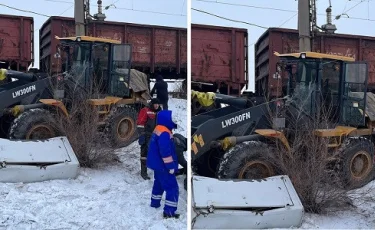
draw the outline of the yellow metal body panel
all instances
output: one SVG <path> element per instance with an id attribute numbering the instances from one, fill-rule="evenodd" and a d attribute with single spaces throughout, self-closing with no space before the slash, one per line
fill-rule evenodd
<path id="1" fill-rule="evenodd" d="M 352 132 L 356 130 L 356 128 L 345 126 L 338 126 L 334 128 L 336 129 L 318 129 L 314 130 L 314 134 L 317 136 L 322 137 L 337 137 L 350 134 Z"/>
<path id="2" fill-rule="evenodd" d="M 268 137 L 276 138 L 280 140 L 284 145 L 287 149 L 288 151 L 290 150 L 290 146 L 288 141 L 284 134 L 282 132 L 271 129 L 256 129 L 255 132 L 256 133 L 263 136 Z"/>
<path id="3" fill-rule="evenodd" d="M 318 129 L 314 130 L 314 135 L 325 138 L 330 138 L 329 141 L 328 146 L 329 148 L 333 148 L 341 146 L 343 136 L 347 136 L 351 134 L 360 134 L 355 131 L 358 131 L 358 129 L 353 127 L 343 126 L 338 126 L 333 129 Z"/>
<path id="4" fill-rule="evenodd" d="M 0 81 L 4 81 L 2 80 L 6 79 L 7 74 L 7 70 L 5 69 L 0 69 Z"/>
<path id="5" fill-rule="evenodd" d="M 207 107 L 213 105 L 215 101 L 215 93 L 209 92 L 205 93 L 192 90 L 191 95 L 192 95 L 192 99 L 196 99 L 201 105 Z"/>
<path id="6" fill-rule="evenodd" d="M 309 52 L 295 53 L 281 54 L 277 52 L 274 52 L 274 55 L 280 57 L 289 57 L 300 58 L 301 54 L 305 54 L 306 56 L 306 58 L 325 59 L 337 60 L 341 61 L 354 62 L 355 60 L 354 58 L 343 56 L 327 54 L 314 52 Z"/>
<path id="7" fill-rule="evenodd" d="M 82 40 L 80 41 L 93 42 L 109 43 L 114 44 L 121 44 L 121 42 L 117 40 L 102 38 L 87 36 L 68 37 L 63 37 L 61 38 L 57 36 L 55 36 L 56 39 L 61 40 L 66 40 L 77 41 L 77 38 L 79 38 Z"/>
<path id="8" fill-rule="evenodd" d="M 40 99 L 39 101 L 44 104 L 57 107 L 61 109 L 61 110 L 68 118 L 69 114 L 64 104 L 60 101 L 53 99 Z"/>
<path id="9" fill-rule="evenodd" d="M 108 105 L 115 104 L 121 100 L 123 99 L 119 97 L 104 97 L 106 98 L 98 99 L 90 99 L 88 100 L 91 105 L 98 106 Z"/>

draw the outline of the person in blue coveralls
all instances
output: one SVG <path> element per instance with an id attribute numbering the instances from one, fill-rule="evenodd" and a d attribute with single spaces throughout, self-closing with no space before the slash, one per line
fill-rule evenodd
<path id="1" fill-rule="evenodd" d="M 158 208 L 161 206 L 161 201 L 164 191 L 166 192 L 166 196 L 163 215 L 164 218 L 179 218 L 181 215 L 176 213 L 177 209 L 179 194 L 179 189 L 175 174 L 178 172 L 178 160 L 177 158 L 172 130 L 177 128 L 177 124 L 172 121 L 172 111 L 168 110 L 163 110 L 158 113 L 156 126 L 150 140 L 147 161 L 147 167 L 154 170 L 154 181 L 151 198 L 151 207 Z"/>

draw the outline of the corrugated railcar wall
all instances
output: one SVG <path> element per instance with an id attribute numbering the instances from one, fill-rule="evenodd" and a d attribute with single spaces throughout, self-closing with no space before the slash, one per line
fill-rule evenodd
<path id="1" fill-rule="evenodd" d="M 271 97 L 282 96 L 282 87 L 286 85 L 287 81 L 286 76 L 282 76 L 282 79 L 278 80 L 275 76 L 276 70 L 277 57 L 273 55 L 274 50 L 280 53 L 285 53 L 298 52 L 298 34 L 297 30 L 281 29 L 271 29 L 259 38 L 255 48 L 256 86 L 256 92 L 261 95 L 265 95 L 269 94 Z M 335 35 L 318 34 L 314 39 L 312 51 L 330 54 L 342 55 L 355 58 L 356 61 L 367 61 L 369 65 L 369 86 L 371 90 L 375 90 L 375 38 L 371 37 L 352 35 L 335 34 Z"/>
<path id="2" fill-rule="evenodd" d="M 27 71 L 28 67 L 33 63 L 34 59 L 34 46 L 33 42 L 34 38 L 34 31 L 33 18 L 29 17 L 18 16 L 8 15 L 0 15 L 0 61 L 5 63 L 0 63 L 0 68 L 9 68 L 14 70 L 23 71 Z"/>
<path id="3" fill-rule="evenodd" d="M 162 74 L 164 78 L 187 78 L 187 34 L 186 29 L 154 26 L 142 25 L 114 22 L 92 22 L 87 27 L 87 35 L 92 36 L 113 39 L 132 44 L 133 48 L 132 59 L 132 67 L 151 75 L 158 74 Z M 74 36 L 74 19 L 55 17 L 52 22 L 52 30 L 53 38 L 55 35 L 62 36 Z M 60 68 L 54 60 L 53 54 L 52 57 L 52 69 L 56 72 Z M 57 43 L 54 40 L 52 47 L 56 47 Z M 47 48 L 45 54 L 48 55 L 51 53 Z M 52 53 L 56 52 L 56 48 L 52 49 Z M 45 58 L 41 55 L 41 60 Z M 48 59 L 44 62 L 48 64 Z M 48 37 L 52 37 L 49 33 Z"/>
<path id="4" fill-rule="evenodd" d="M 215 85 L 207 90 L 211 90 L 217 87 L 219 88 L 221 93 L 230 94 L 238 94 L 242 88 L 247 84 L 248 74 L 248 57 L 247 53 L 248 45 L 247 29 L 230 28 L 202 25 L 192 25 L 191 65 L 192 80 L 197 82 L 214 83 Z"/>
<path id="5" fill-rule="evenodd" d="M 63 37 L 74 36 L 75 34 L 75 27 L 74 20 L 64 20 L 57 18 L 51 17 L 42 27 L 39 32 L 40 54 L 39 52 L 40 60 L 40 69 L 45 72 L 47 72 L 51 74 L 60 72 L 62 64 L 64 61 L 64 56 L 60 57 L 56 55 L 58 51 L 57 48 L 59 43 L 55 36 Z M 62 51 L 60 55 L 63 55 Z"/>

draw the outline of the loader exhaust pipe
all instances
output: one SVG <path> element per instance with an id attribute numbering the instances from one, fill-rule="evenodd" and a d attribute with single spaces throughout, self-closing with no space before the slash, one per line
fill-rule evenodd
<path id="1" fill-rule="evenodd" d="M 235 146 L 237 144 L 242 143 L 248 141 L 255 141 L 255 140 L 259 141 L 265 139 L 264 136 L 257 134 L 251 134 L 253 135 L 241 136 L 231 136 L 227 137 L 222 140 L 215 141 L 211 142 L 211 148 L 221 148 L 224 150 L 226 150 L 230 148 Z"/>

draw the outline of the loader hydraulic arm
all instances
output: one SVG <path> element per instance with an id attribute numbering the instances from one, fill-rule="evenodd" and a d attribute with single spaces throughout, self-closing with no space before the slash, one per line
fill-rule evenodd
<path id="1" fill-rule="evenodd" d="M 191 142 L 192 152 L 192 161 L 196 160 L 202 155 L 210 150 L 216 142 L 218 140 L 230 136 L 241 136 L 252 133 L 254 128 L 258 128 L 269 127 L 269 111 L 273 111 L 276 105 L 276 101 L 272 101 L 260 105 L 244 109 L 240 109 L 233 106 L 229 106 L 192 117 L 192 138 Z"/>
<path id="2" fill-rule="evenodd" d="M 222 94 L 209 92 L 207 93 L 200 92 L 196 91 L 192 91 L 192 98 L 195 98 L 201 105 L 206 107 L 210 106 L 215 103 L 220 103 L 225 104 L 239 108 L 246 108 L 250 107 L 251 103 L 247 98 L 240 98 Z"/>
<path id="3" fill-rule="evenodd" d="M 33 73 L 25 73 L 17 71 L 4 69 L 0 69 L 0 80 L 10 79 L 12 78 L 25 82 L 32 82 L 37 80 L 38 78 L 38 76 Z"/>
<path id="4" fill-rule="evenodd" d="M 20 104 L 24 99 L 31 98 L 29 103 L 33 103 L 37 101 L 36 96 L 42 94 L 45 90 L 49 88 L 50 80 L 48 77 L 40 80 L 26 84 L 18 85 L 20 84 L 16 81 L 11 82 L 7 84 L 0 86 L 0 117 L 4 113 L 9 111 L 10 108 L 14 105 Z M 33 95 L 36 98 L 32 98 Z"/>

